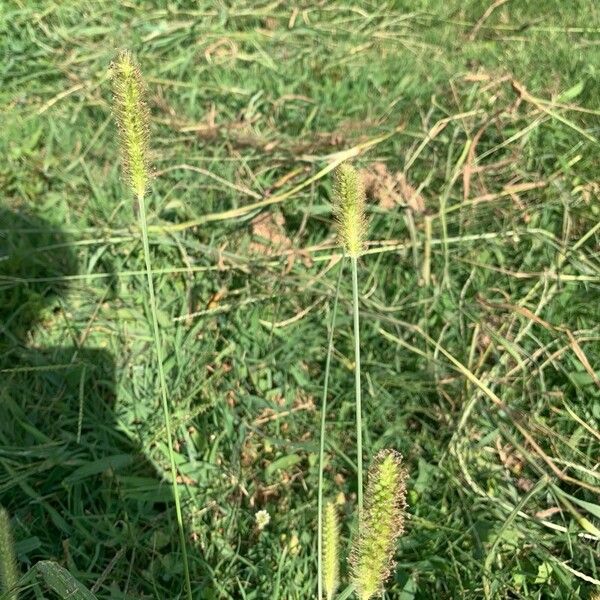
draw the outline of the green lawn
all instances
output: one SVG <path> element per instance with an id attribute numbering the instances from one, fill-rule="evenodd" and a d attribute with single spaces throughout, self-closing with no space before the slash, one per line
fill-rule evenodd
<path id="1" fill-rule="evenodd" d="M 389 446 L 403 453 L 410 473 L 408 530 L 400 542 L 386 599 L 587 599 L 600 584 L 600 5 L 593 0 L 310 2 L 131 2 L 5 0 L 0 7 L 0 435 L 0 504 L 9 511 L 21 573 L 48 559 L 64 567 L 99 599 L 183 598 L 183 566 L 175 516 L 140 229 L 130 194 L 122 182 L 108 68 L 120 47 L 135 52 L 147 80 L 155 177 L 149 201 L 150 239 L 194 599 L 303 600 L 316 597 L 318 433 L 328 330 L 340 260 L 331 213 L 329 167 L 345 155 L 370 178 L 369 247 L 359 266 L 365 456 Z M 349 265 L 344 266 L 332 358 L 327 435 L 326 496 L 339 500 L 344 544 L 351 539 L 356 500 L 351 282 Z M 31 570 L 19 598 L 60 598 Z M 272 521 L 259 533 L 255 512 L 267 509 Z"/>

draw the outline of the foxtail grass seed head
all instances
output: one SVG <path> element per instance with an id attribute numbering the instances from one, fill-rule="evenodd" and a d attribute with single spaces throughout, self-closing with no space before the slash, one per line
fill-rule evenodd
<path id="1" fill-rule="evenodd" d="M 0 507 L 0 595 L 10 600 L 17 600 L 18 593 L 16 589 L 18 578 L 18 573 L 16 559 L 9 515 L 3 507 Z"/>
<path id="2" fill-rule="evenodd" d="M 111 65 L 111 74 L 114 98 L 114 112 L 119 129 L 121 153 L 125 178 L 134 195 L 139 198 L 144 196 L 150 180 L 150 170 L 148 153 L 149 127 L 149 111 L 145 101 L 146 89 L 139 66 L 129 51 L 122 51 Z"/>
<path id="3" fill-rule="evenodd" d="M 323 530 L 323 587 L 325 591 L 327 600 L 332 600 L 339 585 L 339 527 L 337 510 L 335 506 L 332 502 L 328 502 L 325 507 Z"/>
<path id="4" fill-rule="evenodd" d="M 367 224 L 365 214 L 365 190 L 364 183 L 360 175 L 354 167 L 347 163 L 343 163 L 336 169 L 334 187 L 334 207 L 339 239 L 347 255 L 351 257 L 356 258 L 361 255 L 364 249 Z"/>
<path id="5" fill-rule="evenodd" d="M 360 600 L 368 600 L 383 593 L 385 582 L 389 577 L 394 567 L 393 559 L 397 538 L 403 533 L 406 504 L 406 484 L 407 474 L 402 464 L 402 456 L 394 450 L 382 450 L 375 458 L 369 470 L 363 515 L 359 515 L 359 531 L 350 557 L 354 587 Z"/>

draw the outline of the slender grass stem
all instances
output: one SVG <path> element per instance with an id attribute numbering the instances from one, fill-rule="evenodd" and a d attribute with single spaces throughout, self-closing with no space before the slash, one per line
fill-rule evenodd
<path id="1" fill-rule="evenodd" d="M 331 359 L 333 348 L 333 340 L 337 311 L 340 285 L 344 267 L 344 263 L 342 259 L 339 269 L 328 337 L 328 345 L 325 368 L 324 383 L 322 401 L 319 458 L 318 499 L 318 600 L 322 600 L 323 596 L 323 481 L 325 437 L 326 431 L 326 419 L 327 401 Z"/>
<path id="2" fill-rule="evenodd" d="M 360 348 L 359 312 L 358 293 L 357 257 L 351 256 L 352 274 L 353 302 L 354 339 L 355 347 L 355 393 L 356 415 L 357 475 L 357 487 L 359 515 L 361 514 L 363 507 L 363 464 L 362 441 L 362 406 L 361 383 Z"/>
<path id="3" fill-rule="evenodd" d="M 172 484 L 183 564 L 186 594 L 188 600 L 193 600 L 183 520 L 179 492 L 177 482 L 177 469 L 174 456 L 166 380 L 164 372 L 161 341 L 157 313 L 157 309 L 152 272 L 145 204 L 144 196 L 138 194 L 139 216 L 142 234 L 143 246 L 149 294 L 149 299 L 158 369 L 162 405 L 170 464 Z"/>

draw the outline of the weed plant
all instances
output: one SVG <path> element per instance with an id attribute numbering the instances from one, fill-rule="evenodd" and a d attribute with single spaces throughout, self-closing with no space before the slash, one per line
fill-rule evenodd
<path id="1" fill-rule="evenodd" d="M 406 534 L 396 541 L 395 567 L 385 584 L 386 598 L 586 600 L 598 592 L 600 410 L 598 142 L 598 4 L 592 0 L 535 2 L 407 1 L 380 3 L 185 3 L 82 3 L 43 1 L 1 3 L 0 188 L 0 503 L 10 516 L 20 600 L 61 597 L 110 599 L 186 597 L 186 561 L 194 600 L 304 600 L 328 593 L 319 569 L 318 497 L 335 504 L 339 525 L 337 600 L 355 595 L 354 571 L 345 561 L 359 539 L 356 430 L 356 368 L 351 261 L 337 244 L 328 200 L 334 200 L 335 168 L 350 161 L 365 183 L 369 232 L 357 266 L 361 367 L 362 460 L 365 470 L 381 449 L 397 448 L 408 471 Z M 152 133 L 151 179 L 143 198 L 148 244 L 144 244 L 139 203 L 119 164 L 108 67 L 120 46 L 131 47 L 145 75 Z M 179 492 L 185 542 L 174 505 L 174 481 Z M 168 387 L 166 424 L 159 362 Z M 328 372 L 327 407 L 320 413 L 326 365 Z M 326 323 L 334 337 L 329 362 Z M 155 302 L 151 303 L 147 271 L 151 271 Z M 364 516 L 370 479 L 365 471 Z"/>

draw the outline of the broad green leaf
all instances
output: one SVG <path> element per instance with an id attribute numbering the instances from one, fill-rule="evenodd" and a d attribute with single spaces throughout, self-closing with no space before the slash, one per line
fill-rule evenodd
<path id="1" fill-rule="evenodd" d="M 570 88 L 558 95 L 557 100 L 561 102 L 568 102 L 574 99 L 579 96 L 585 87 L 585 82 L 581 81 L 576 84 Z"/>
<path id="2" fill-rule="evenodd" d="M 42 578 L 47 587 L 57 594 L 60 598 L 72 600 L 96 600 L 96 596 L 78 581 L 65 569 L 59 565 L 51 561 L 41 561 L 36 564 L 34 568 Z"/>
<path id="3" fill-rule="evenodd" d="M 296 454 L 290 454 L 277 459 L 269 465 L 266 469 L 266 474 L 271 475 L 277 471 L 287 469 L 297 464 L 302 460 L 300 456 Z"/>
<path id="4" fill-rule="evenodd" d="M 67 484 L 72 484 L 90 477 L 104 472 L 110 469 L 120 469 L 133 463 L 133 456 L 128 454 L 119 454 L 105 457 L 85 464 L 78 468 L 63 481 Z"/>

